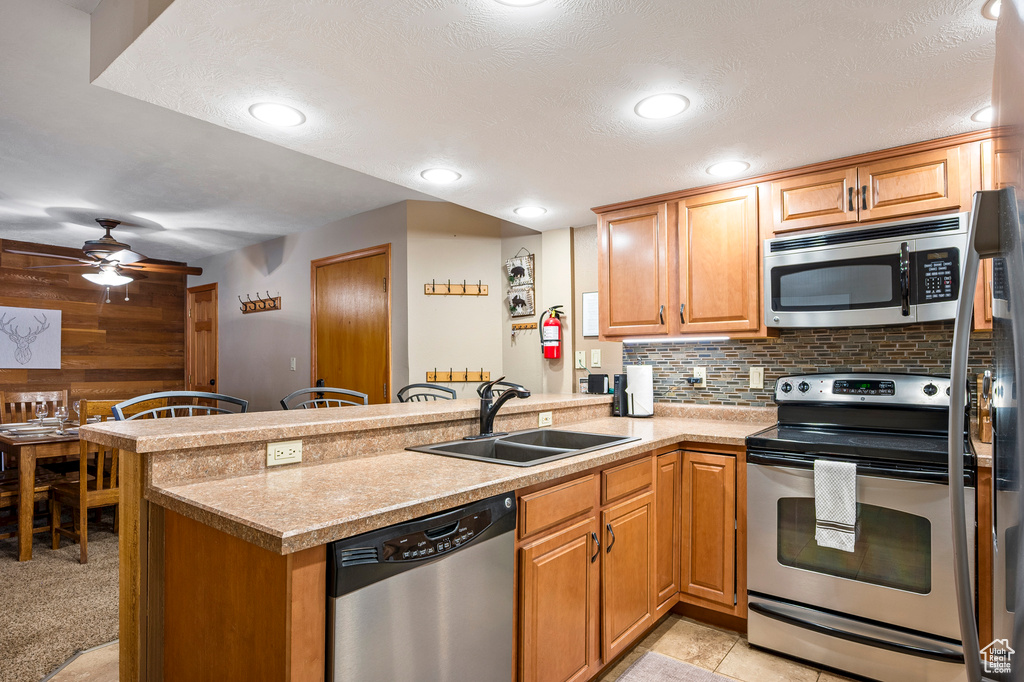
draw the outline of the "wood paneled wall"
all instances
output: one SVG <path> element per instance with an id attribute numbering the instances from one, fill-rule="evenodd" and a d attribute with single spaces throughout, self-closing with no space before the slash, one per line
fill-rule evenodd
<path id="1" fill-rule="evenodd" d="M 0 239 L 0 305 L 62 310 L 62 357 L 60 370 L 24 369 L 0 369 L 0 390 L 69 389 L 70 399 L 123 399 L 154 391 L 184 388 L 185 356 L 185 301 L 186 279 L 184 275 L 147 273 L 147 279 L 130 284 L 126 302 L 124 287 L 111 288 L 110 303 L 105 303 L 104 288 L 80 277 L 85 268 L 31 270 L 27 266 L 56 264 L 60 261 L 5 253 L 5 248 L 81 257 L 81 250 Z"/>

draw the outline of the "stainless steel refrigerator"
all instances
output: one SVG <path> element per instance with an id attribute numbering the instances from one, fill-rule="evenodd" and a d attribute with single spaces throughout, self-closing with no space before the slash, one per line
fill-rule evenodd
<path id="1" fill-rule="evenodd" d="M 1024 517 L 1024 497 L 1021 493 L 1020 471 L 1024 470 L 1024 448 L 1018 434 L 1024 433 L 1024 412 L 1018 410 L 1018 391 L 1024 384 L 1024 265 L 1024 227 L 1021 223 L 1021 201 L 1024 197 L 1024 9 L 1024 0 L 1003 0 L 996 37 L 996 60 L 993 83 L 993 104 L 995 108 L 993 189 L 975 194 L 961 294 L 954 332 L 951 385 L 965 386 L 975 287 L 981 258 L 993 258 L 992 308 L 995 355 L 994 380 L 991 390 L 993 419 L 993 531 L 990 537 L 978 536 L 978 543 L 991 542 L 993 551 L 992 602 L 992 642 L 979 642 L 973 586 L 967 567 L 974 548 L 968 544 L 965 525 L 963 487 L 951 486 L 958 606 L 968 680 L 1024 681 L 1024 565 L 1019 523 Z M 955 390 L 950 408 L 950 481 L 963 480 L 960 433 L 954 422 L 963 412 L 963 393 Z"/>

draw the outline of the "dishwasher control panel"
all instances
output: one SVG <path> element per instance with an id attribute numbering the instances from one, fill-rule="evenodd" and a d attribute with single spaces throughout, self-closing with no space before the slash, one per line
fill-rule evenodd
<path id="1" fill-rule="evenodd" d="M 388 539 L 383 542 L 382 561 L 387 562 L 415 561 L 435 557 L 457 549 L 479 535 L 491 525 L 491 510 L 486 510 L 464 517 L 453 523 L 419 532 Z"/>

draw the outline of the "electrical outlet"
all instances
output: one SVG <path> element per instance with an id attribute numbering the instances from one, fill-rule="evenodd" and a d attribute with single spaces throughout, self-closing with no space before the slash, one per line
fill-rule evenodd
<path id="1" fill-rule="evenodd" d="M 601 349 L 591 349 L 591 367 L 597 368 L 601 367 Z"/>
<path id="2" fill-rule="evenodd" d="M 694 386 L 701 387 L 706 387 L 707 383 L 707 367 L 694 367 L 693 374 L 694 378 L 698 378 L 701 380 Z"/>
<path id="3" fill-rule="evenodd" d="M 547 411 L 545 412 L 540 412 L 538 416 L 538 426 L 541 427 L 551 426 L 553 422 L 553 417 L 551 411 Z"/>
<path id="4" fill-rule="evenodd" d="M 586 370 L 586 355 L 585 351 L 579 350 L 581 351 L 575 351 L 575 369 Z"/>
<path id="5" fill-rule="evenodd" d="M 760 366 L 750 367 L 749 387 L 753 389 L 764 389 L 764 367 Z"/>
<path id="6" fill-rule="evenodd" d="M 273 466 L 301 462 L 302 458 L 302 440 L 296 440 L 292 441 L 285 441 L 267 444 L 267 466 Z"/>
<path id="7" fill-rule="evenodd" d="M 296 357 L 291 357 L 290 360 L 290 371 L 296 371 Z"/>

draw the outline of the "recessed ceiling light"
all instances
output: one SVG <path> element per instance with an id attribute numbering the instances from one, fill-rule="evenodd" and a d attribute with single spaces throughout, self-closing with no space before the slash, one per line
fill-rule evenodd
<path id="1" fill-rule="evenodd" d="M 302 112 L 294 108 L 287 105 L 275 103 L 257 103 L 249 107 L 249 112 L 253 117 L 262 122 L 272 125 L 286 127 L 296 126 L 305 122 L 306 118 Z"/>
<path id="2" fill-rule="evenodd" d="M 459 173 L 449 169 L 439 168 L 431 168 L 421 172 L 421 177 L 429 182 L 437 184 L 447 184 L 455 181 L 463 177 Z"/>
<path id="3" fill-rule="evenodd" d="M 534 5 L 539 4 L 545 0 L 496 0 L 498 3 L 510 6 L 522 7 Z"/>
<path id="4" fill-rule="evenodd" d="M 1001 0 L 988 0 L 982 9 L 982 15 L 986 18 L 992 20 L 997 20 L 1000 14 L 1001 6 Z"/>
<path id="5" fill-rule="evenodd" d="M 524 206 L 514 209 L 514 213 L 520 217 L 531 218 L 539 217 L 547 212 L 545 208 L 537 206 Z"/>
<path id="6" fill-rule="evenodd" d="M 710 166 L 705 170 L 708 174 L 725 177 L 737 175 L 745 171 L 750 167 L 749 163 L 741 161 L 723 161 Z"/>
<path id="7" fill-rule="evenodd" d="M 645 98 L 636 105 L 634 111 L 640 117 L 651 119 L 659 119 L 668 118 L 680 114 L 689 107 L 689 100 L 684 96 L 673 93 L 664 93 Z"/>
<path id="8" fill-rule="evenodd" d="M 994 108 L 990 105 L 976 112 L 971 116 L 971 120 L 980 123 L 991 123 L 994 118 Z"/>

